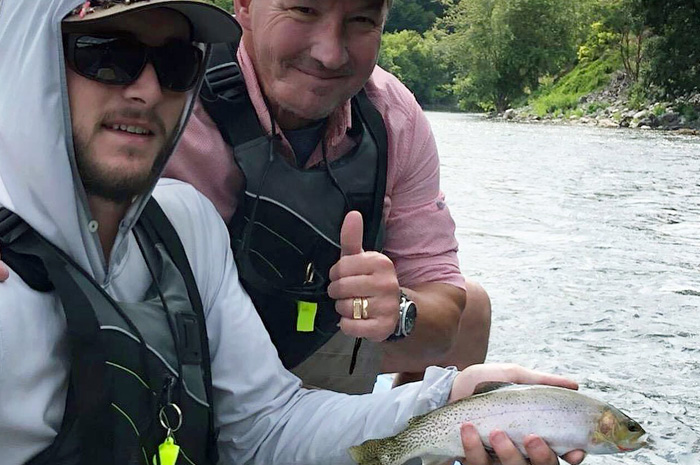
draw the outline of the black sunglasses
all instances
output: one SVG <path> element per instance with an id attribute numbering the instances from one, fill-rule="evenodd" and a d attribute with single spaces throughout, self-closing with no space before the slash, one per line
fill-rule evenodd
<path id="1" fill-rule="evenodd" d="M 183 40 L 172 40 L 159 47 L 151 47 L 129 36 L 105 35 L 97 35 L 70 33 L 64 35 L 64 47 L 67 63 L 75 71 L 86 78 L 107 84 L 128 85 L 137 80 L 149 61 L 153 65 L 161 87 L 172 91 L 183 92 L 190 90 L 196 85 L 202 68 L 203 51 L 190 42 Z"/>

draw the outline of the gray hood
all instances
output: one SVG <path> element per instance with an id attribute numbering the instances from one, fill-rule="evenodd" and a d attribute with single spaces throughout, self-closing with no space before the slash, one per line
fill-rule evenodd
<path id="1" fill-rule="evenodd" d="M 88 225 L 92 220 L 83 187 L 77 173 L 74 155 L 61 35 L 61 20 L 82 3 L 80 0 L 0 0 L 0 156 L 0 204 L 18 214 L 43 236 L 67 253 L 100 283 L 106 279 L 107 264 L 96 232 L 91 232 Z M 125 217 L 114 245 L 112 263 L 120 260 L 120 245 L 134 224 L 150 194 L 136 199 Z M 193 90 L 180 122 L 177 140 L 191 109 L 195 91 Z"/>

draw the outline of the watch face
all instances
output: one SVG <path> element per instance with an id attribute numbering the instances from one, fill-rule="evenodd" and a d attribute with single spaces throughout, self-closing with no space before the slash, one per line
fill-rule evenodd
<path id="1" fill-rule="evenodd" d="M 415 325 L 417 314 L 417 308 L 414 302 L 410 302 L 406 311 L 404 326 L 405 335 L 409 335 L 412 331 Z"/>

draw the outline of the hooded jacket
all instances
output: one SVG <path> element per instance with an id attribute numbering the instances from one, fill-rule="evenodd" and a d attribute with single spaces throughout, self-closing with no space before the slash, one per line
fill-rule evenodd
<path id="1" fill-rule="evenodd" d="M 409 418 L 444 404 L 449 393 L 455 372 L 435 368 L 428 371 L 425 382 L 370 396 L 347 396 L 330 392 L 302 390 L 299 380 L 284 369 L 247 295 L 239 285 L 226 227 L 211 203 L 188 184 L 166 180 L 155 186 L 153 193 L 180 236 L 202 297 L 211 354 L 216 426 L 220 429 L 219 446 L 222 464 L 352 464 L 347 448 L 366 439 L 392 435 L 405 426 Z M 135 199 L 123 220 L 109 258 L 103 254 L 75 165 L 60 27 L 61 20 L 82 2 L 75 0 L 0 0 L 0 169 L 0 205 L 16 213 L 45 238 L 65 252 L 118 301 L 139 302 L 152 282 L 131 230 L 151 193 Z M 50 445 L 60 428 L 65 406 L 69 369 L 64 313 L 57 295 L 35 292 L 13 272 L 7 282 L 0 284 L 0 448 L 3 465 L 21 465 Z M 180 123 L 180 132 L 191 108 L 191 99 Z"/>

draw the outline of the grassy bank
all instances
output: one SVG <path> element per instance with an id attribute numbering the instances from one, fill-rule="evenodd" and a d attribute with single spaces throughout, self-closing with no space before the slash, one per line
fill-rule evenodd
<path id="1" fill-rule="evenodd" d="M 576 109 L 582 97 L 603 89 L 609 85 L 613 74 L 623 67 L 618 53 L 608 53 L 595 61 L 580 63 L 571 71 L 555 82 L 546 83 L 535 93 L 529 98 L 528 105 L 534 115 L 541 117 L 548 115 L 555 116 L 569 112 Z"/>

